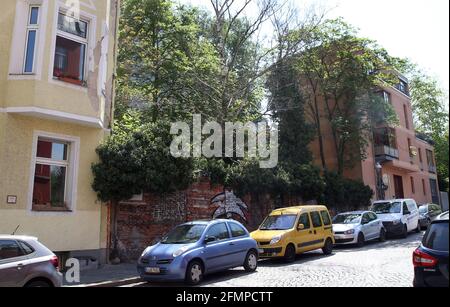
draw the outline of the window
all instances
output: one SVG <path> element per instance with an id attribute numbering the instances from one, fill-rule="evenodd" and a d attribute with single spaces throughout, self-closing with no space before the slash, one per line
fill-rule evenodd
<path id="1" fill-rule="evenodd" d="M 26 74 L 32 74 L 34 71 L 34 67 L 35 57 L 36 51 L 37 37 L 39 26 L 39 7 L 35 6 L 31 6 L 30 8 L 28 21 L 27 24 L 27 34 L 25 50 L 24 67 L 23 72 Z"/>
<path id="2" fill-rule="evenodd" d="M 411 213 L 409 210 L 408 206 L 406 202 L 403 202 L 403 215 L 407 215 Z"/>
<path id="3" fill-rule="evenodd" d="M 368 214 L 371 221 L 376 221 L 378 218 L 376 214 L 372 212 L 368 213 Z"/>
<path id="4" fill-rule="evenodd" d="M 311 227 L 310 219 L 309 218 L 309 214 L 307 213 L 305 213 L 301 215 L 299 219 L 299 225 L 302 224 L 303 224 L 305 228 L 303 229 L 310 229 Z"/>
<path id="5" fill-rule="evenodd" d="M 415 193 L 415 184 L 414 177 L 410 177 L 411 183 L 411 190 L 414 195 Z"/>
<path id="6" fill-rule="evenodd" d="M 426 197 L 427 194 L 426 187 L 426 184 L 425 179 L 422 179 L 422 183 L 423 193 Z"/>
<path id="7" fill-rule="evenodd" d="M 408 143 L 408 149 L 410 158 L 414 158 L 414 150 L 412 144 L 412 142 L 410 138 L 409 137 L 407 141 Z"/>
<path id="8" fill-rule="evenodd" d="M 400 79 L 399 82 L 396 87 L 397 89 L 406 95 L 410 96 L 409 95 L 409 86 L 407 81 L 403 80 Z"/>
<path id="9" fill-rule="evenodd" d="M 26 255 L 32 254 L 34 251 L 34 250 L 31 246 L 24 242 L 20 241 L 18 241 L 18 242 L 24 253 Z"/>
<path id="10" fill-rule="evenodd" d="M 332 224 L 331 221 L 330 217 L 327 211 L 320 211 L 323 222 L 325 226 L 328 226 Z"/>
<path id="11" fill-rule="evenodd" d="M 311 212 L 311 216 L 312 222 L 314 228 L 322 227 L 322 223 L 319 212 Z"/>
<path id="12" fill-rule="evenodd" d="M 370 221 L 369 215 L 367 213 L 362 216 L 362 221 L 360 222 L 364 225 L 368 224 Z"/>
<path id="13" fill-rule="evenodd" d="M 241 237 L 246 235 L 247 233 L 242 227 L 235 223 L 229 223 L 230 228 L 232 236 L 233 237 Z"/>
<path id="14" fill-rule="evenodd" d="M 420 148 L 418 149 L 419 159 L 420 163 L 423 163 L 422 149 Z"/>
<path id="15" fill-rule="evenodd" d="M 436 168 L 434 160 L 434 156 L 433 151 L 429 150 L 426 150 L 427 160 L 429 171 L 431 173 L 436 173 Z"/>
<path id="16" fill-rule="evenodd" d="M 12 240 L 0 240 L 0 260 L 15 258 L 23 256 L 24 254 L 22 250 L 16 241 Z"/>
<path id="17" fill-rule="evenodd" d="M 410 129 L 410 125 L 409 121 L 408 110 L 406 105 L 404 105 L 403 108 L 405 120 L 405 125 L 406 129 Z"/>
<path id="18" fill-rule="evenodd" d="M 88 23 L 85 21 L 76 19 L 59 12 L 54 60 L 53 77 L 62 81 L 78 85 L 84 85 L 86 80 L 85 75 L 86 57 L 88 30 Z"/>
<path id="19" fill-rule="evenodd" d="M 429 231 L 426 234 L 423 241 L 423 245 L 427 248 L 434 250 L 449 252 L 449 226 L 448 222 L 446 223 L 440 223 L 432 224 Z"/>
<path id="20" fill-rule="evenodd" d="M 34 182 L 32 206 L 34 211 L 61 211 L 68 210 L 67 195 L 67 184 L 69 164 L 69 152 L 70 144 L 65 142 L 47 139 L 39 137 L 37 146 L 35 172 L 34 175 Z"/>
<path id="21" fill-rule="evenodd" d="M 206 235 L 208 237 L 214 237 L 218 240 L 222 240 L 230 238 L 229 237 L 229 235 L 228 230 L 225 223 L 222 223 L 211 226 Z"/>

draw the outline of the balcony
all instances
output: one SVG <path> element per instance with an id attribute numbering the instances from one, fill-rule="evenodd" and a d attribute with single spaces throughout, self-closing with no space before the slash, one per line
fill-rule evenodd
<path id="1" fill-rule="evenodd" d="M 378 157 L 384 157 L 386 161 L 387 160 L 398 159 L 399 157 L 399 153 L 398 149 L 393 148 L 389 146 L 383 145 L 385 146 L 376 146 L 375 149 L 375 156 Z"/>

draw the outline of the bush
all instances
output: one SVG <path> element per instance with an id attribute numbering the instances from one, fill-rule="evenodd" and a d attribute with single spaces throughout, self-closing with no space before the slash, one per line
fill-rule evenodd
<path id="1" fill-rule="evenodd" d="M 325 172 L 324 175 L 325 184 L 326 188 L 321 201 L 330 208 L 332 208 L 340 212 L 362 209 L 369 207 L 373 196 L 373 192 L 369 186 L 364 185 L 364 182 L 347 179 L 334 172 Z"/>

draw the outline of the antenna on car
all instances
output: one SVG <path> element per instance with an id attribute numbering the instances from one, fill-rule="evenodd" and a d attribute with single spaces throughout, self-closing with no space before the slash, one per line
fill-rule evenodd
<path id="1" fill-rule="evenodd" d="M 11 235 L 15 235 L 15 234 L 19 228 L 20 227 L 20 223 L 15 229 Z"/>

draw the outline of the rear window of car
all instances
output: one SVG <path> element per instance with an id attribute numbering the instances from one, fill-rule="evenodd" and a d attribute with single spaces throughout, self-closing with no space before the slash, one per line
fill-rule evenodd
<path id="1" fill-rule="evenodd" d="M 434 250 L 441 251 L 449 251 L 449 223 L 447 222 L 445 223 L 438 223 L 432 224 L 430 228 L 427 232 L 425 236 L 423 241 L 423 245 L 427 248 Z"/>
<path id="2" fill-rule="evenodd" d="M 232 237 L 241 237 L 246 235 L 247 234 L 245 230 L 240 226 L 237 224 L 233 223 L 229 223 L 230 228 L 232 235 Z"/>

